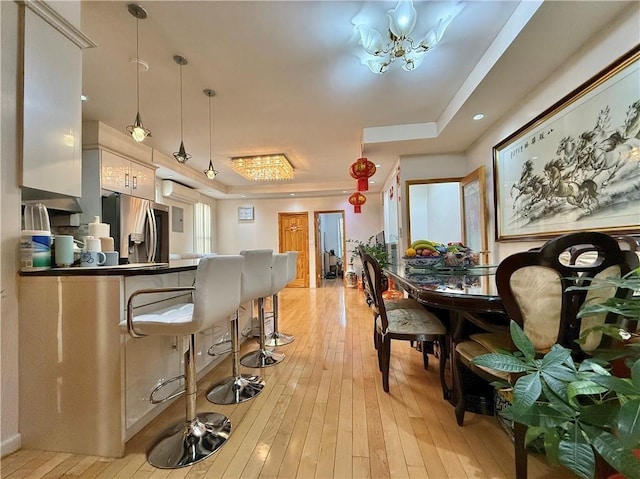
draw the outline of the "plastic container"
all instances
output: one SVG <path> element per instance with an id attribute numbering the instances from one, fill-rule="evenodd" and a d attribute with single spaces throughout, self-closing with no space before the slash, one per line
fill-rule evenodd
<path id="1" fill-rule="evenodd" d="M 100 223 L 100 216 L 95 216 L 93 222 L 88 223 L 88 232 L 91 237 L 98 239 L 104 237 L 110 237 L 110 225 L 106 223 Z"/>
<path id="2" fill-rule="evenodd" d="M 24 210 L 24 225 L 23 230 L 30 231 L 46 231 L 50 233 L 50 223 L 47 208 L 41 203 L 36 203 L 34 204 L 26 204 Z"/>
<path id="3" fill-rule="evenodd" d="M 42 230 L 23 230 L 21 234 L 20 248 L 21 254 L 21 271 L 28 271 L 45 270 L 51 268 L 52 259 L 51 254 L 51 235 L 50 231 Z"/>

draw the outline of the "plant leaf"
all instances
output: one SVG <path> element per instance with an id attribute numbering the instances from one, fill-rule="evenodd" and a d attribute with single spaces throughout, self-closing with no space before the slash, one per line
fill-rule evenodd
<path id="1" fill-rule="evenodd" d="M 613 376 L 603 376 L 593 375 L 591 378 L 592 381 L 620 395 L 636 395 L 640 394 L 640 387 L 635 387 L 630 379 L 620 378 Z"/>
<path id="2" fill-rule="evenodd" d="M 570 350 L 563 347 L 559 348 L 555 348 L 548 352 L 542 359 L 541 368 L 546 369 L 556 366 L 562 365 L 571 354 Z"/>
<path id="3" fill-rule="evenodd" d="M 625 447 L 634 448 L 640 447 L 640 398 L 636 398 L 623 404 L 618 415 L 618 432 L 620 439 Z"/>
<path id="4" fill-rule="evenodd" d="M 510 332 L 512 340 L 517 349 L 523 353 L 526 359 L 530 361 L 534 359 L 535 355 L 535 350 L 533 344 L 525 334 L 521 327 L 515 321 L 511 320 L 510 323 Z"/>
<path id="5" fill-rule="evenodd" d="M 610 433 L 599 431 L 592 431 L 586 426 L 585 431 L 589 436 L 592 444 L 596 451 L 615 469 L 626 477 L 631 478 L 636 478 L 640 477 L 640 462 L 630 449 L 623 448 L 617 438 Z"/>
<path id="6" fill-rule="evenodd" d="M 595 456 L 592 448 L 587 442 L 580 429 L 574 423 L 568 427 L 566 434 L 561 438 L 558 449 L 560 463 L 584 479 L 593 479 L 595 471 Z"/>
<path id="7" fill-rule="evenodd" d="M 580 407 L 580 423 L 589 425 L 609 431 L 616 425 L 619 409 L 617 401 L 611 401 L 598 404 L 593 404 Z"/>
<path id="8" fill-rule="evenodd" d="M 550 464 L 560 464 L 559 455 L 559 450 L 560 436 L 556 428 L 547 428 L 543 438 L 546 455 L 548 460 Z"/>
<path id="9" fill-rule="evenodd" d="M 526 372 L 530 370 L 529 366 L 519 359 L 511 355 L 496 353 L 491 353 L 489 354 L 483 354 L 472 359 L 472 363 L 478 366 L 484 367 L 500 371 L 513 373 L 520 372 Z"/>
<path id="10" fill-rule="evenodd" d="M 575 417 L 576 413 L 575 407 L 570 404 L 568 398 L 566 384 L 560 381 L 555 381 L 553 378 L 550 383 L 543 373 L 543 378 L 546 380 L 542 382 L 542 391 L 552 407 L 561 414 L 568 418 L 572 418 Z"/>
<path id="11" fill-rule="evenodd" d="M 513 408 L 515 409 L 514 413 L 520 411 L 527 409 L 533 405 L 540 396 L 542 387 L 541 384 L 540 375 L 537 371 L 536 373 L 521 376 L 516 382 L 513 389 L 514 399 Z"/>
<path id="12" fill-rule="evenodd" d="M 567 388 L 567 392 L 570 404 L 575 404 L 575 397 L 581 395 L 592 395 L 601 394 L 607 392 L 607 388 L 599 385 L 592 381 L 588 380 L 584 380 L 580 381 L 575 381 L 568 384 Z"/>
<path id="13" fill-rule="evenodd" d="M 640 388 L 640 360 L 636 360 L 636 361 L 630 369 L 631 369 L 631 376 L 633 383 L 636 387 Z"/>

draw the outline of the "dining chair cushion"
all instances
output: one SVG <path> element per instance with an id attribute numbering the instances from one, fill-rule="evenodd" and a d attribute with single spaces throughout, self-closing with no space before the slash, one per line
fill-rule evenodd
<path id="1" fill-rule="evenodd" d="M 412 298 L 400 298 L 402 299 L 385 300 L 384 302 L 386 311 L 397 309 L 414 309 L 425 310 L 424 306 L 416 300 Z"/>
<path id="2" fill-rule="evenodd" d="M 600 288 L 588 290 L 584 304 L 590 305 L 599 304 L 614 296 L 616 291 L 616 286 L 608 286 Z M 606 319 L 606 313 L 601 313 L 583 317 L 580 324 L 580 334 L 587 329 L 596 326 L 604 324 Z M 590 332 L 586 338 L 584 343 L 580 344 L 581 350 L 588 352 L 598 348 L 602 339 L 602 332 Z M 610 278 L 620 278 L 621 274 L 621 270 L 619 265 L 613 265 L 594 275 L 595 281 Z"/>
<path id="3" fill-rule="evenodd" d="M 508 332 L 502 332 L 498 333 L 478 333 L 470 335 L 469 339 L 480 344 L 490 352 L 507 351 L 515 351 L 515 347 Z"/>
<path id="4" fill-rule="evenodd" d="M 151 313 L 141 314 L 133 317 L 136 331 L 146 335 L 174 335 L 178 336 L 191 334 L 193 329 L 193 317 L 194 303 L 181 303 L 149 312 Z M 127 332 L 127 320 L 120 322 L 119 326 L 123 332 Z"/>
<path id="5" fill-rule="evenodd" d="M 432 314 L 423 309 L 397 309 L 387 310 L 388 327 L 386 333 L 405 335 L 427 334 L 432 335 L 443 335 L 447 332 L 441 322 Z M 382 321 L 379 316 L 376 319 L 376 325 L 377 331 L 381 334 L 386 334 L 382 329 Z"/>
<path id="6" fill-rule="evenodd" d="M 511 276 L 510 281 L 513 294 L 520 306 L 524 323 L 524 332 L 533 344 L 536 351 L 541 352 L 546 352 L 556 343 L 561 319 L 560 315 L 562 300 L 562 286 L 558 272 L 551 268 L 544 266 L 528 266 L 515 271 Z"/>
<path id="7" fill-rule="evenodd" d="M 492 352 L 479 342 L 471 340 L 467 340 L 456 344 L 455 351 L 458 356 L 466 365 L 471 366 L 471 362 L 474 358 L 484 354 L 488 354 Z M 495 370 L 493 369 L 475 365 L 471 367 L 483 370 L 490 375 L 508 382 L 510 378 L 510 373 Z"/>

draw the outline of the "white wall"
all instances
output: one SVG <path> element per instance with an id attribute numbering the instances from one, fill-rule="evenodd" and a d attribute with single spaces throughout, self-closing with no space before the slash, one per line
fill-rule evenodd
<path id="1" fill-rule="evenodd" d="M 482 164 L 486 165 L 487 204 L 490 222 L 487 226 L 490 256 L 489 261 L 495 263 L 513 253 L 541 245 L 544 241 L 526 242 L 495 242 L 495 222 L 493 192 L 494 186 L 492 172 L 492 147 L 528 122 L 635 46 L 639 42 L 638 30 L 640 11 L 640 3 L 634 2 L 619 20 L 611 23 L 607 29 L 602 31 L 600 35 L 584 46 L 566 64 L 526 97 L 522 99 L 521 103 L 496 124 L 477 142 L 467 152 L 470 172 Z"/>
<path id="2" fill-rule="evenodd" d="M 20 448 L 19 422 L 18 347 L 18 293 L 19 243 L 21 223 L 20 212 L 20 191 L 17 185 L 18 167 L 16 136 L 16 126 L 17 30 L 17 19 L 18 5 L 13 2 L 0 2 L 0 31 L 2 48 L 0 53 L 1 103 L 0 138 L 0 188 L 2 209 L 0 227 L 1 252 L 0 275 L 1 306 L 0 310 L 1 372 L 1 407 L 1 456 L 6 455 Z"/>
<path id="3" fill-rule="evenodd" d="M 218 252 L 222 254 L 235 254 L 244 249 L 271 248 L 275 251 L 279 249 L 278 226 L 278 212 L 307 212 L 309 221 L 309 271 L 311 287 L 315 287 L 315 244 L 313 218 L 314 211 L 345 210 L 345 235 L 347 239 L 357 239 L 365 241 L 371 236 L 377 234 L 382 228 L 382 209 L 380 194 L 365 194 L 368 202 L 362 206 L 362 214 L 353 214 L 353 208 L 347 201 L 347 196 L 337 196 L 310 198 L 293 198 L 250 200 L 217 200 L 217 230 Z M 254 206 L 255 220 L 251 222 L 237 222 L 237 210 L 238 206 Z M 348 242 L 346 256 L 348 263 L 350 255 L 350 245 Z"/>

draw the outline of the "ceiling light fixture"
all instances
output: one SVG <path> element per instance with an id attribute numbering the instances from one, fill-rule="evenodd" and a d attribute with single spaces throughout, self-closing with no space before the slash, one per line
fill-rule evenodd
<path id="1" fill-rule="evenodd" d="M 246 178 L 252 181 L 266 181 L 289 180 L 294 178 L 294 171 L 285 154 L 280 154 L 264 155 L 244 157 L 235 157 L 231 159 L 233 169 Z"/>
<path id="2" fill-rule="evenodd" d="M 485 114 L 479 113 L 472 117 L 473 120 L 478 121 L 483 119 Z"/>
<path id="3" fill-rule="evenodd" d="M 213 180 L 218 175 L 218 171 L 214 169 L 212 161 L 212 122 L 211 103 L 211 99 L 215 94 L 214 90 L 210 89 L 206 89 L 202 92 L 209 98 L 209 153 L 210 159 L 208 169 L 203 172 L 208 179 Z"/>
<path id="4" fill-rule="evenodd" d="M 125 128 L 131 135 L 134 140 L 139 143 L 144 141 L 146 138 L 151 136 L 151 131 L 143 126 L 140 111 L 140 98 L 139 75 L 140 65 L 137 63 L 140 61 L 139 56 L 139 19 L 147 19 L 147 12 L 140 6 L 136 4 L 128 4 L 128 12 L 136 18 L 136 85 L 137 107 L 137 113 L 133 125 L 129 125 Z"/>
<path id="5" fill-rule="evenodd" d="M 179 65 L 180 71 L 180 140 L 181 138 L 180 146 L 178 152 L 174 152 L 173 155 L 174 157 L 179 163 L 184 164 L 191 158 L 191 155 L 186 152 L 183 141 L 183 90 L 182 73 L 182 69 L 184 65 L 188 64 L 188 61 L 183 57 L 179 55 L 175 55 L 173 58 L 175 62 Z"/>
<path id="6" fill-rule="evenodd" d="M 389 38 L 385 41 L 382 34 L 367 24 L 359 24 L 354 27 L 360 35 L 360 44 L 366 52 L 361 58 L 362 64 L 367 65 L 372 72 L 381 74 L 387 71 L 392 63 L 397 59 L 402 59 L 403 63 L 402 68 L 408 72 L 420 66 L 426 53 L 434 47 L 441 39 L 445 31 L 453 19 L 465 5 L 461 3 L 456 4 L 452 12 L 441 18 L 437 22 L 426 34 L 422 40 L 418 41 L 409 36 L 414 29 L 417 19 L 417 13 L 411 0 L 399 0 L 395 8 L 387 12 L 389 19 L 389 26 L 386 36 Z"/>

